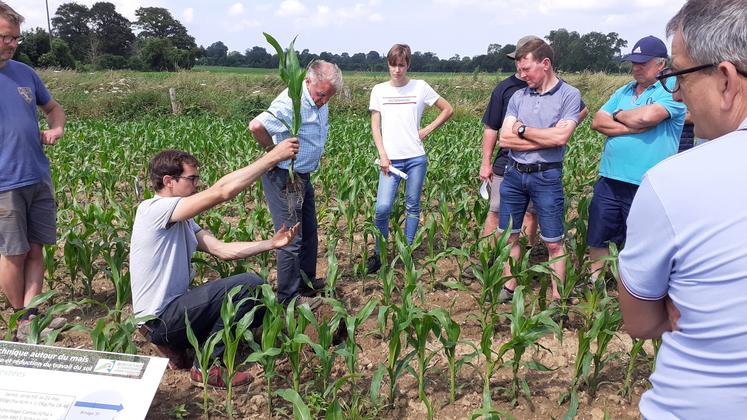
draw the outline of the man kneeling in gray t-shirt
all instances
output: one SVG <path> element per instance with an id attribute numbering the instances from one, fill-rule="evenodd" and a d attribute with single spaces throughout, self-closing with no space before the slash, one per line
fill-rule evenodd
<path id="1" fill-rule="evenodd" d="M 149 165 L 149 178 L 157 195 L 144 201 L 138 206 L 131 238 L 130 269 L 134 312 L 139 316 L 156 316 L 142 326 L 147 338 L 163 353 L 170 358 L 169 367 L 176 369 L 190 367 L 185 351 L 190 346 L 186 334 L 185 313 L 197 338 L 202 343 L 214 332 L 220 331 L 223 327 L 220 311 L 225 294 L 236 286 L 243 286 L 235 301 L 252 296 L 255 288 L 265 281 L 252 272 L 208 282 L 189 291 L 189 285 L 193 275 L 191 268 L 191 256 L 197 249 L 226 260 L 240 259 L 285 246 L 297 233 L 298 225 L 288 228 L 284 226 L 270 240 L 226 243 L 212 235 L 208 230 L 200 228 L 192 219 L 198 214 L 235 197 L 281 161 L 295 157 L 299 149 L 298 139 L 292 138 L 282 142 L 254 163 L 222 177 L 213 185 L 198 192 L 199 176 L 197 159 L 184 151 L 166 150 L 155 155 Z M 216 365 L 209 370 L 208 385 L 225 388 L 221 367 Z M 234 386 L 249 384 L 252 378 L 246 373 L 238 372 L 232 380 Z M 195 364 L 191 369 L 190 376 L 193 383 L 202 385 L 202 374 Z M 253 309 L 254 301 L 250 299 L 239 309 L 238 319 Z M 219 361 L 225 347 L 219 342 L 212 354 Z M 255 324 L 261 322 L 261 317 L 256 317 Z"/>

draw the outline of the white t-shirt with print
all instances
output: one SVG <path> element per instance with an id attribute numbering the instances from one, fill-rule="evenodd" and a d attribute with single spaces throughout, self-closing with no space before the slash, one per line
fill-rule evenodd
<path id="1" fill-rule="evenodd" d="M 425 154 L 422 142 L 419 137 L 418 132 L 425 105 L 432 106 L 440 97 L 424 80 L 411 80 L 406 85 L 399 87 L 392 86 L 389 82 L 377 84 L 371 91 L 369 110 L 381 112 L 381 126 L 383 145 L 389 159 L 404 159 L 421 156 Z"/>

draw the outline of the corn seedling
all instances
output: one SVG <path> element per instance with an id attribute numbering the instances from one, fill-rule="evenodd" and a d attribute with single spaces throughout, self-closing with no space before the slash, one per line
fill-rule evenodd
<path id="1" fill-rule="evenodd" d="M 339 270 L 338 272 L 339 265 L 337 257 L 335 253 L 337 245 L 337 239 L 330 239 L 328 242 L 327 261 L 328 263 L 327 267 L 326 280 L 327 284 L 325 290 L 325 296 L 328 298 L 334 298 L 335 296 L 336 285 L 339 277 Z"/>
<path id="2" fill-rule="evenodd" d="M 534 346 L 538 347 L 537 341 L 549 333 L 553 332 L 560 335 L 559 326 L 553 321 L 548 310 L 537 313 L 531 312 L 527 315 L 524 300 L 524 286 L 518 285 L 514 291 L 511 313 L 505 316 L 511 321 L 511 339 L 500 347 L 498 358 L 501 359 L 510 350 L 514 353 L 507 363 L 512 369 L 513 376 L 510 395 L 514 403 L 518 402 L 520 388 L 531 407 L 532 406 L 531 393 L 525 378 L 519 376 L 519 368 L 523 366 L 529 369 L 544 371 L 552 370 L 536 361 L 522 363 L 521 358 L 528 348 Z"/>
<path id="3" fill-rule="evenodd" d="M 298 393 L 298 392 L 292 389 L 284 389 L 276 391 L 276 394 L 292 404 L 293 408 L 294 419 L 299 420 L 311 420 L 312 418 L 310 411 L 308 407 L 304 402 L 302 398 Z"/>
<path id="4" fill-rule="evenodd" d="M 272 404 L 272 379 L 276 374 L 276 362 L 282 350 L 278 343 L 283 326 L 283 313 L 285 308 L 278 301 L 270 285 L 264 284 L 259 287 L 262 294 L 262 302 L 265 307 L 265 311 L 262 323 L 262 332 L 259 344 L 255 342 L 252 337 L 246 337 L 254 351 L 249 356 L 246 361 L 259 363 L 263 368 L 264 372 L 267 402 L 268 408 L 268 418 L 272 416 L 273 407 Z"/>
<path id="5" fill-rule="evenodd" d="M 335 311 L 331 319 L 327 320 L 318 320 L 313 314 L 308 305 L 300 305 L 297 309 L 300 314 L 302 314 L 305 319 L 309 320 L 316 336 L 316 342 L 312 341 L 307 334 L 297 334 L 293 339 L 302 344 L 308 345 L 314 353 L 318 361 L 317 374 L 320 395 L 334 399 L 336 395 L 337 387 L 330 387 L 330 379 L 335 361 L 338 355 L 333 347 L 335 344 L 335 333 L 338 329 L 340 325 L 342 315 L 340 311 Z M 328 404 L 333 401 L 327 400 Z"/>
<path id="6" fill-rule="evenodd" d="M 243 315 L 241 319 L 236 322 L 236 317 L 243 305 L 247 305 L 251 301 L 256 299 L 253 297 L 246 297 L 234 303 L 234 297 L 241 292 L 243 286 L 235 286 L 226 295 L 222 304 L 220 314 L 224 327 L 221 335 L 221 339 L 225 348 L 222 358 L 223 365 L 225 369 L 224 379 L 227 388 L 226 403 L 226 409 L 229 417 L 233 419 L 233 379 L 237 371 L 236 358 L 240 342 L 253 324 L 255 314 L 259 306 L 255 304 L 250 310 Z"/>
<path id="7" fill-rule="evenodd" d="M 585 291 L 585 301 L 576 306 L 576 310 L 581 314 L 584 320 L 583 325 L 577 332 L 578 342 L 574 373 L 574 378 L 568 393 L 561 397 L 561 402 L 568 398 L 571 402 L 567 415 L 573 417 L 578 406 L 578 398 L 576 394 L 581 383 L 586 383 L 590 396 L 594 397 L 600 385 L 600 374 L 603 367 L 611 360 L 617 357 L 616 353 L 607 353 L 607 348 L 610 342 L 616 335 L 622 323 L 621 313 L 617 301 L 608 295 L 604 289 L 603 280 L 590 290 Z M 592 343 L 596 345 L 592 351 Z"/>
<path id="8" fill-rule="evenodd" d="M 627 365 L 625 378 L 623 383 L 622 392 L 623 397 L 630 400 L 635 371 L 639 354 L 642 350 L 646 340 L 642 339 L 633 339 L 633 343 L 629 355 L 629 360 Z"/>
<path id="9" fill-rule="evenodd" d="M 353 411 L 349 414 L 354 418 L 359 417 L 359 399 L 360 397 L 357 382 L 359 375 L 357 369 L 359 344 L 356 341 L 356 333 L 360 327 L 370 316 L 379 303 L 376 299 L 368 301 L 355 315 L 349 313 L 339 301 L 331 301 L 334 310 L 345 322 L 345 326 L 347 330 L 347 336 L 343 346 L 337 351 L 345 360 L 351 382 L 351 399 L 350 406 Z"/>
<path id="10" fill-rule="evenodd" d="M 214 364 L 218 362 L 213 356 L 216 345 L 220 342 L 223 330 L 212 333 L 201 346 L 198 341 L 191 326 L 188 316 L 185 309 L 185 323 L 188 339 L 195 352 L 195 359 L 198 365 L 202 375 L 202 392 L 203 400 L 202 405 L 204 417 L 209 419 L 209 401 L 208 387 L 209 371 Z"/>
<path id="11" fill-rule="evenodd" d="M 450 402 L 455 403 L 456 377 L 456 373 L 463 364 L 468 362 L 471 356 L 466 357 L 461 359 L 457 359 L 456 351 L 456 347 L 459 342 L 461 332 L 461 328 L 458 322 L 454 321 L 446 310 L 440 309 L 435 309 L 430 312 L 440 324 L 440 332 L 437 336 L 443 347 L 443 351 L 448 363 L 450 391 Z"/>
<path id="12" fill-rule="evenodd" d="M 137 330 L 140 324 L 155 318 L 153 316 L 141 317 L 131 315 L 120 322 L 114 321 L 115 315 L 111 313 L 108 316 L 98 319 L 94 327 L 91 328 L 83 325 L 73 325 L 72 331 L 86 332 L 90 336 L 94 350 L 101 351 L 137 354 L 138 348 L 133 341 L 132 337 Z"/>
<path id="13" fill-rule="evenodd" d="M 130 301 L 131 295 L 130 275 L 129 271 L 124 269 L 124 265 L 127 259 L 127 250 L 124 241 L 118 237 L 115 241 L 110 243 L 108 250 L 102 250 L 102 257 L 108 266 L 105 271 L 113 286 L 116 298 L 114 310 L 115 310 L 115 322 L 121 322 L 121 312 L 125 304 Z"/>
<path id="14" fill-rule="evenodd" d="M 304 334 L 306 328 L 310 321 L 307 317 L 308 311 L 299 311 L 296 317 L 296 297 L 288 305 L 286 309 L 284 318 L 285 322 L 285 328 L 281 336 L 283 353 L 286 354 L 289 360 L 291 369 L 291 382 L 292 390 L 297 393 L 300 392 L 301 375 L 305 367 L 301 361 L 302 352 L 307 340 L 298 337 Z"/>
<path id="15" fill-rule="evenodd" d="M 432 332 L 435 337 L 441 336 L 441 329 L 438 320 L 434 314 L 430 312 L 426 312 L 417 307 L 411 307 L 411 311 L 409 315 L 410 323 L 408 329 L 408 345 L 414 348 L 415 354 L 418 364 L 417 372 L 410 368 L 411 373 L 418 381 L 418 395 L 420 400 L 426 407 L 429 420 L 433 418 L 433 409 L 432 404 L 428 398 L 425 389 L 425 376 L 428 365 L 437 352 L 428 350 L 427 345 Z"/>

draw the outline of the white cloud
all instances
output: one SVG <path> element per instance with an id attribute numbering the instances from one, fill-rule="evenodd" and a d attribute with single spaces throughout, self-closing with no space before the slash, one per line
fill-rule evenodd
<path id="1" fill-rule="evenodd" d="M 190 7 L 190 8 L 185 9 L 182 14 L 182 16 L 184 23 L 191 23 L 193 22 L 194 14 L 194 9 Z"/>
<path id="2" fill-rule="evenodd" d="M 261 26 L 261 22 L 255 19 L 242 19 L 237 22 L 227 26 L 225 30 L 232 33 L 243 32 L 243 31 L 257 28 Z"/>
<path id="3" fill-rule="evenodd" d="M 333 9 L 329 6 L 325 5 L 319 5 L 313 14 L 308 19 L 310 24 L 317 27 L 325 27 L 332 24 L 337 25 L 360 21 L 380 22 L 384 20 L 383 15 L 377 11 L 381 0 L 370 0 L 365 3 L 357 3 L 348 7 L 341 7 Z"/>
<path id="4" fill-rule="evenodd" d="M 275 13 L 279 16 L 284 17 L 299 17 L 307 13 L 307 9 L 305 5 L 299 1 L 295 0 L 284 0 L 280 5 L 279 10 Z"/>
<path id="5" fill-rule="evenodd" d="M 323 5 L 318 5 L 314 14 L 310 19 L 310 24 L 317 27 L 326 27 L 332 22 L 333 16 L 332 12 L 329 6 Z"/>
<path id="6" fill-rule="evenodd" d="M 231 16 L 236 16 L 241 15 L 244 11 L 244 7 L 242 3 L 238 2 L 230 6 L 228 13 Z"/>
<path id="7" fill-rule="evenodd" d="M 607 10 L 616 7 L 620 7 L 622 3 L 612 0 L 539 0 L 537 7 L 541 13 L 548 14 L 555 12 L 589 12 Z"/>
<path id="8" fill-rule="evenodd" d="M 261 3 L 254 6 L 255 10 L 258 11 L 262 12 L 264 11 L 268 11 L 272 10 L 273 7 L 272 4 L 266 3 Z"/>

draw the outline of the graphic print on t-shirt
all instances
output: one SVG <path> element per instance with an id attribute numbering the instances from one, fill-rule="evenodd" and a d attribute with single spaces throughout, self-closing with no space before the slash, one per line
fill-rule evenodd
<path id="1" fill-rule="evenodd" d="M 410 96 L 400 96 L 396 97 L 394 96 L 382 97 L 382 105 L 397 105 L 416 104 L 416 95 Z"/>

